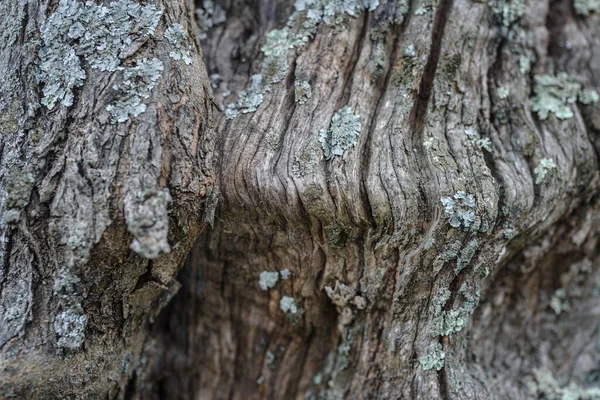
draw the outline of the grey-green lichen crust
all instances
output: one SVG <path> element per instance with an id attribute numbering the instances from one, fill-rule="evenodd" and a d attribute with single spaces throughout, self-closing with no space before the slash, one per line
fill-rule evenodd
<path id="1" fill-rule="evenodd" d="M 57 343 L 58 348 L 72 350 L 78 349 L 83 345 L 85 338 L 85 329 L 87 322 L 87 317 L 84 311 L 81 303 L 84 296 L 80 289 L 80 280 L 71 274 L 66 268 L 59 271 L 54 281 L 53 290 L 54 296 L 58 299 L 59 311 L 54 319 L 53 327 L 58 338 Z"/>
<path id="2" fill-rule="evenodd" d="M 280 306 L 281 310 L 285 313 L 296 314 L 298 311 L 298 309 L 294 298 L 287 296 L 283 296 L 280 301 Z"/>
<path id="3" fill-rule="evenodd" d="M 311 92 L 311 87 L 308 81 L 302 80 L 295 80 L 295 102 L 301 105 L 305 104 L 311 97 L 312 93 Z"/>
<path id="4" fill-rule="evenodd" d="M 264 271 L 260 273 L 259 281 L 259 285 L 261 289 L 261 290 L 266 291 L 270 289 L 271 288 L 275 287 L 279 279 L 279 274 L 278 272 L 270 271 Z"/>
<path id="5" fill-rule="evenodd" d="M 600 0 L 574 0 L 573 5 L 576 13 L 583 16 L 588 16 L 595 12 L 600 12 Z"/>
<path id="6" fill-rule="evenodd" d="M 198 38 L 202 40 L 207 39 L 207 32 L 212 28 L 225 22 L 226 18 L 226 11 L 218 4 L 211 0 L 203 0 L 201 8 L 196 9 L 195 13 L 196 15 L 196 23 L 199 31 Z"/>
<path id="7" fill-rule="evenodd" d="M 541 184 L 545 179 L 550 170 L 556 169 L 556 165 L 552 159 L 546 158 L 542 158 L 539 163 L 534 170 L 534 173 L 536 177 L 535 182 L 537 184 Z"/>
<path id="8" fill-rule="evenodd" d="M 323 151 L 324 157 L 329 160 L 335 156 L 342 156 L 344 152 L 355 145 L 361 128 L 360 116 L 354 114 L 349 106 L 346 106 L 336 112 L 332 118 L 329 129 L 322 129 L 319 134 L 319 138 Z"/>
<path id="9" fill-rule="evenodd" d="M 163 63 L 157 58 L 139 60 L 136 66 L 125 69 L 122 83 L 112 88 L 119 93 L 116 101 L 105 108 L 110 112 L 113 118 L 120 122 L 128 121 L 129 115 L 137 116 L 146 110 L 146 105 L 142 101 L 149 98 L 155 86 L 163 71 Z"/>
<path id="10" fill-rule="evenodd" d="M 535 95 L 532 100 L 532 111 L 536 112 L 541 120 L 545 120 L 552 112 L 558 119 L 568 119 L 574 116 L 571 106 L 578 100 L 584 104 L 588 104 L 597 103 L 600 97 L 594 90 L 583 90 L 581 84 L 564 73 L 560 73 L 556 76 L 548 75 L 536 75 L 534 89 Z"/>
<path id="11" fill-rule="evenodd" d="M 106 5 L 98 5 L 91 1 L 83 3 L 76 0 L 61 0 L 56 11 L 41 25 L 42 46 L 39 51 L 39 68 L 38 79 L 43 85 L 43 96 L 41 103 L 51 110 L 59 103 L 68 107 L 73 104 L 73 89 L 82 86 L 86 76 L 84 65 L 88 64 L 90 68 L 110 72 L 128 69 L 121 66 L 121 55 L 129 52 L 142 41 L 152 35 L 156 28 L 162 13 L 155 5 L 141 5 L 130 0 L 117 0 Z"/>
<path id="12" fill-rule="evenodd" d="M 475 206 L 474 198 L 472 194 L 468 194 L 463 191 L 457 191 L 453 197 L 443 197 L 440 199 L 445 208 L 445 213 L 448 217 L 448 221 L 450 225 L 456 228 L 462 226 L 468 229 L 475 221 L 475 215 L 473 210 Z"/>
<path id="13" fill-rule="evenodd" d="M 169 218 L 168 217 L 168 206 L 171 201 L 171 197 L 169 193 L 168 189 L 150 189 L 143 192 L 130 195 L 126 195 L 125 219 L 127 224 L 128 231 L 133 235 L 133 240 L 131 245 L 131 249 L 142 256 L 151 259 L 158 257 L 163 252 L 170 252 L 170 246 L 167 239 Z"/>
<path id="14" fill-rule="evenodd" d="M 445 353 L 440 343 L 435 343 L 430 350 L 428 354 L 419 358 L 419 362 L 423 367 L 424 370 L 436 369 L 437 371 L 441 370 L 444 366 L 445 362 Z"/>
<path id="15" fill-rule="evenodd" d="M 350 17 L 356 18 L 361 11 L 366 9 L 373 12 L 379 4 L 379 0 L 296 0 L 295 5 L 296 10 L 289 18 L 285 27 L 270 31 L 267 35 L 266 43 L 260 48 L 265 57 L 261 65 L 260 73 L 252 76 L 250 88 L 241 92 L 236 103 L 231 103 L 226 106 L 226 119 L 234 119 L 241 113 L 255 112 L 263 100 L 263 96 L 271 90 L 271 86 L 283 80 L 288 72 L 288 56 L 290 51 L 303 47 L 315 33 L 318 25 L 323 22 L 328 25 L 340 24 Z"/>
<path id="16" fill-rule="evenodd" d="M 183 61 L 186 65 L 190 65 L 192 62 L 190 48 L 190 46 L 185 44 L 188 40 L 188 36 L 184 28 L 181 24 L 176 23 L 165 30 L 164 36 L 167 41 L 172 45 L 174 49 L 169 53 L 170 57 L 175 60 L 179 60 Z"/>

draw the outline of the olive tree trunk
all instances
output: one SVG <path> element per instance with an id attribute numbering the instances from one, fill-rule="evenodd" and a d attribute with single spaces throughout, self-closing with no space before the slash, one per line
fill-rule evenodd
<path id="1" fill-rule="evenodd" d="M 205 1 L 195 5 L 185 0 L 139 4 L 123 0 L 103 3 L 8 0 L 0 4 L 0 65 L 4 74 L 0 102 L 0 398 L 241 399 L 600 399 L 600 205 L 597 154 L 599 144 L 600 5 L 592 0 L 407 0 Z"/>

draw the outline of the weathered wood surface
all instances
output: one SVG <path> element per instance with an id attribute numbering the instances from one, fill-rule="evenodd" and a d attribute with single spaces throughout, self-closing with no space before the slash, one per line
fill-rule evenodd
<path id="1" fill-rule="evenodd" d="M 14 76 L 2 114 L 2 149 L 17 148 L 20 174 L 32 167 L 32 182 L 19 220 L 3 227 L 7 239 L 1 295 L 4 322 L 0 327 L 3 395 L 30 393 L 62 397 L 247 399 L 362 398 L 595 398 L 598 381 L 598 174 L 597 170 L 598 116 L 600 14 L 591 1 L 382 1 L 319 19 L 308 28 L 299 26 L 307 16 L 290 2 L 223 2 L 227 19 L 209 30 L 201 46 L 216 101 L 226 111 L 214 115 L 199 47 L 192 47 L 193 65 L 168 57 L 174 46 L 163 38 L 163 31 L 178 21 L 193 36 L 190 3 L 157 4 L 164 12 L 154 34 L 138 49 L 139 57 L 160 57 L 165 67 L 144 113 L 124 123 L 109 123 L 104 107 L 115 99 L 105 94 L 119 74 L 90 73 L 71 106 L 50 111 L 38 106 L 21 121 L 4 115 L 25 115 L 26 104 L 40 104 L 40 86 L 31 76 L 37 52 L 40 25 L 55 7 L 12 0 L 1 6 L 15 13 L 0 60 Z M 129 249 L 136 232 L 127 219 L 132 181 L 169 189 L 174 202 L 169 206 L 169 252 L 149 261 Z M 52 322 L 65 306 L 52 290 L 64 266 L 81 282 L 62 297 L 77 299 L 88 318 L 81 347 L 56 351 L 59 338 Z M 348 116 L 343 138 L 352 141 L 357 116 L 361 117 L 356 144 L 326 158 L 320 137 L 331 145 L 334 115 Z M 176 270 L 219 199 L 213 226 L 204 229 L 177 280 L 183 287 L 159 316 L 159 309 L 176 290 Z M 291 275 L 263 291 L 259 284 L 261 273 L 288 270 Z M 2 189 L 15 179 L 6 150 L 2 150 Z M 83 225 L 84 247 L 70 248 L 65 240 Z M 283 312 L 281 303 L 293 298 L 297 312 Z M 17 31 L 12 23 L 30 21 Z M 89 221 L 111 221 L 100 228 Z"/>

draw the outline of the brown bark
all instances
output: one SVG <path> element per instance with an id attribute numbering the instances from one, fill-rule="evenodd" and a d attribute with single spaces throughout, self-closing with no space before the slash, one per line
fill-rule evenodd
<path id="1" fill-rule="evenodd" d="M 253 74 L 282 81 L 266 85 L 257 109 L 227 120 L 225 112 L 212 117 L 211 93 L 198 47 L 192 48 L 192 67 L 168 57 L 174 46 L 161 37 L 166 28 L 180 21 L 192 37 L 191 3 L 158 4 L 165 12 L 154 35 L 138 48 L 139 57 L 158 56 L 166 67 L 145 112 L 125 123 L 107 124 L 100 113 L 111 100 L 99 94 L 114 84 L 111 74 L 89 75 L 73 105 L 50 112 L 41 107 L 21 120 L 1 119 L 3 150 L 13 141 L 21 152 L 19 171 L 33 165 L 33 180 L 18 222 L 3 226 L 9 238 L 1 277 L 2 325 L 0 329 L 0 392 L 4 397 L 186 399 L 330 399 L 597 398 L 598 374 L 598 211 L 598 102 L 566 100 L 544 118 L 539 77 L 545 74 L 582 90 L 598 90 L 600 13 L 583 14 L 569 1 L 386 1 L 351 15 L 342 12 L 331 22 L 321 21 L 305 44 L 286 49 L 284 73 L 266 68 L 268 33 L 287 25 L 292 33 L 299 28 L 293 2 L 226 1 L 227 21 L 212 28 L 202 45 L 206 67 L 213 80 L 216 103 L 226 105 L 253 91 Z M 55 10 L 54 5 L 10 2 L 2 6 L 26 22 L 2 50 L 0 60 L 19 60 L 4 105 L 20 116 L 31 101 L 39 105 L 39 84 L 28 78 L 36 57 L 26 39 L 39 37 L 39 24 Z M 170 191 L 168 251 L 150 261 L 129 249 L 137 238 L 128 218 L 128 182 L 136 179 Z M 333 116 L 346 105 L 362 121 L 356 144 L 339 155 L 325 157 L 319 139 L 321 130 L 329 130 Z M 65 296 L 80 302 L 87 319 L 82 347 L 62 349 L 52 322 L 65 306 Z M 97 216 L 109 210 L 110 222 L 103 231 L 87 225 L 83 249 L 70 249 L 64 241 L 81 222 L 75 217 L 92 208 Z M 441 200 L 462 191 L 473 195 L 473 222 L 450 223 Z M 64 267 L 82 281 L 66 285 L 68 293 L 54 293 Z M 260 273 L 287 271 L 270 288 L 260 289 Z M 14 173 L 2 151 L 2 188 L 8 188 Z M 297 102 L 295 83 L 308 82 L 312 94 Z M 283 299 L 295 301 L 296 312 L 282 310 Z M 203 230 L 219 199 L 213 225 Z M 148 204 L 137 212 L 143 216 L 154 209 Z M 188 259 L 175 281 L 175 275 L 185 255 Z M 90 165 L 91 154 L 104 160 Z M 549 159 L 557 165 L 541 171 Z M 33 139 L 43 130 L 41 145 Z"/>
<path id="2" fill-rule="evenodd" d="M 529 2 L 521 17 L 495 10 L 516 10 L 517 2 L 488 4 L 457 1 L 439 2 L 422 16 L 414 14 L 423 3 L 388 3 L 347 23 L 343 28 L 320 27 L 314 39 L 292 57 L 285 81 L 273 87 L 256 113 L 229 121 L 222 117 L 216 122 L 222 138 L 219 187 L 222 198 L 215 228 L 204 231 L 179 278 L 184 287 L 164 314 L 159 369 L 152 398 L 165 398 L 178 392 L 180 398 L 404 398 L 561 398 L 568 389 L 582 398 L 592 398 L 587 389 L 596 386 L 598 299 L 593 295 L 598 265 L 597 242 L 596 106 L 575 106 L 573 118 L 562 121 L 552 116 L 543 121 L 531 110 L 535 75 L 564 72 L 581 80 L 583 87 L 597 88 L 598 55 L 594 54 L 598 15 L 585 18 L 575 14 L 570 2 Z M 230 5 L 227 23 L 215 29 L 203 46 L 208 69 L 223 80 L 215 91 L 218 100 L 227 89 L 237 93 L 247 84 L 239 76 L 259 72 L 260 48 L 266 33 L 285 24 L 286 6 L 261 2 L 242 7 Z M 327 125 L 336 109 L 348 104 L 362 119 L 357 147 L 330 161 L 319 161 L 312 172 L 302 176 L 295 174 L 298 159 Z M 450 227 L 439 199 L 460 190 L 475 194 L 481 226 L 473 233 Z M 366 309 L 359 309 L 350 299 L 329 298 L 325 291 L 340 281 L 366 300 Z M 292 277 L 264 293 L 258 286 L 260 272 L 290 269 Z M 536 184 L 534 170 L 542 158 L 556 159 L 558 167 L 543 184 Z M 438 342 L 445 353 L 444 368 L 425 370 L 420 358 L 430 355 Z M 293 101 L 294 81 L 306 78 L 312 87 L 312 96 L 303 106 Z M 454 310 L 467 326 L 449 334 L 440 334 L 440 321 Z M 299 316 L 286 315 L 278 306 L 282 296 L 292 296 L 303 310 Z M 491 140 L 491 153 L 476 147 L 465 133 L 468 128 Z M 569 310 L 556 314 L 551 304 L 570 303 Z M 521 71 L 520 57 L 532 60 L 531 71 Z M 467 250 L 474 239 L 478 244 L 471 259 Z M 406 57 L 409 46 L 414 48 L 416 59 Z M 556 299 L 559 288 L 567 292 L 564 299 Z M 499 88 L 508 88 L 509 96 L 500 95 Z M 556 378 L 554 387 L 544 376 Z"/>

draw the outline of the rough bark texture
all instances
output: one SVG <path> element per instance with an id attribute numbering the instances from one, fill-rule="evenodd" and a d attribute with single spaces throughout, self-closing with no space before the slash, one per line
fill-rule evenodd
<path id="1" fill-rule="evenodd" d="M 40 32 L 51 16 L 62 12 L 58 2 L 9 0 L 0 4 L 0 61 L 3 77 L 0 86 L 0 199 L 2 226 L 0 230 L 0 398 L 126 398 L 135 386 L 136 369 L 146 361 L 142 353 L 151 321 L 179 287 L 173 278 L 204 224 L 203 215 L 215 178 L 212 160 L 214 147 L 212 94 L 198 45 L 189 38 L 190 66 L 168 57 L 173 45 L 163 38 L 163 31 L 176 22 L 188 27 L 194 38 L 193 5 L 185 1 L 156 2 L 161 18 L 152 35 L 133 36 L 132 43 L 118 50 L 121 68 L 129 68 L 156 57 L 163 66 L 143 113 L 118 123 L 106 107 L 124 99 L 122 91 L 127 70 L 103 71 L 91 68 L 87 57 L 79 57 L 87 76 L 82 86 L 73 88 L 72 107 L 57 103 L 51 110 L 40 104 L 47 81 L 39 82 L 43 42 Z M 120 15 L 120 25 L 139 17 L 135 9 Z M 69 41 L 74 47 L 87 39 Z M 109 21 L 107 16 L 101 16 L 97 23 Z M 90 18 L 100 14 L 96 8 Z"/>
<path id="2" fill-rule="evenodd" d="M 0 62 L 11 78 L 2 86 L 0 187 L 10 196 L 10 187 L 28 188 L 17 220 L 3 225 L 0 326 L 1 396 L 179 399 L 337 399 L 598 398 L 600 291 L 597 286 L 600 260 L 597 150 L 600 126 L 597 101 L 600 34 L 600 10 L 590 1 L 498 1 L 436 0 L 387 1 L 320 20 L 301 45 L 285 42 L 283 56 L 271 53 L 274 28 L 298 32 L 307 14 L 289 1 L 223 1 L 228 19 L 211 29 L 201 45 L 218 104 L 237 103 L 212 120 L 211 92 L 197 46 L 190 66 L 168 55 L 181 50 L 161 38 L 163 30 L 179 21 L 193 37 L 191 3 L 157 3 L 164 13 L 156 30 L 134 53 L 161 59 L 165 67 L 144 113 L 124 123 L 111 123 L 104 108 L 114 100 L 107 94 L 118 74 L 90 73 L 71 107 L 59 106 L 51 112 L 40 106 L 40 85 L 34 80 L 40 25 L 56 5 L 8 0 L 0 9 L 15 17 L 4 23 Z M 155 202 L 137 204 L 131 194 L 148 185 L 152 194 L 167 187 L 173 199 L 169 209 L 169 252 L 148 261 L 132 243 L 161 240 L 160 232 L 136 229 L 135 216 L 154 212 Z M 329 158 L 319 139 L 346 105 L 361 122 L 356 144 Z M 86 316 L 85 340 L 76 348 L 61 346 L 55 320 L 67 306 Z M 219 198 L 213 227 L 205 227 L 175 282 L 176 271 Z M 264 272 L 282 272 L 275 283 L 259 285 Z M 84 244 L 70 247 L 67 239 L 76 234 Z M 16 205 L 3 199 L 4 214 Z M 249 107 L 251 94 L 263 100 Z M 297 310 L 283 310 L 292 298 Z M 264 80 L 257 92 L 256 73 Z M 158 315 L 180 284 L 179 292 Z"/>
<path id="3" fill-rule="evenodd" d="M 576 16 L 571 2 L 383 2 L 375 11 L 348 18 L 339 26 L 320 25 L 314 38 L 298 51 L 289 52 L 289 70 L 283 82 L 275 84 L 255 113 L 218 119 L 221 199 L 215 227 L 204 231 L 179 278 L 184 286 L 166 312 L 159 332 L 161 360 L 151 392 L 164 399 L 177 392 L 180 398 L 561 398 L 566 393 L 592 398 L 586 387 L 598 385 L 597 105 L 573 105 L 573 118 L 561 120 L 552 114 L 545 121 L 532 111 L 536 75 L 566 73 L 590 89 L 598 88 L 598 15 Z M 283 28 L 293 6 L 266 1 L 227 3 L 228 19 L 202 42 L 209 74 L 220 74 L 215 96 L 225 104 L 248 84 L 249 76 L 260 71 L 261 49 L 270 30 Z M 323 160 L 318 141 L 319 131 L 327 128 L 335 111 L 347 105 L 362 118 L 357 146 L 328 161 Z M 451 227 L 440 199 L 462 190 L 476 197 L 477 226 L 473 229 Z M 291 270 L 291 280 L 281 280 L 269 291 L 259 289 L 260 272 Z M 312 96 L 302 105 L 293 100 L 296 79 L 310 82 Z M 539 185 L 534 171 L 544 157 L 557 165 Z M 282 296 L 293 296 L 301 312 L 293 316 L 279 309 Z M 480 148 L 476 139 L 489 138 L 491 151 Z M 352 289 L 326 294 L 338 282 Z M 571 304 L 557 315 L 551 304 Z M 430 367 L 445 353 L 439 371 Z M 366 301 L 366 308 L 357 307 L 355 295 Z"/>

